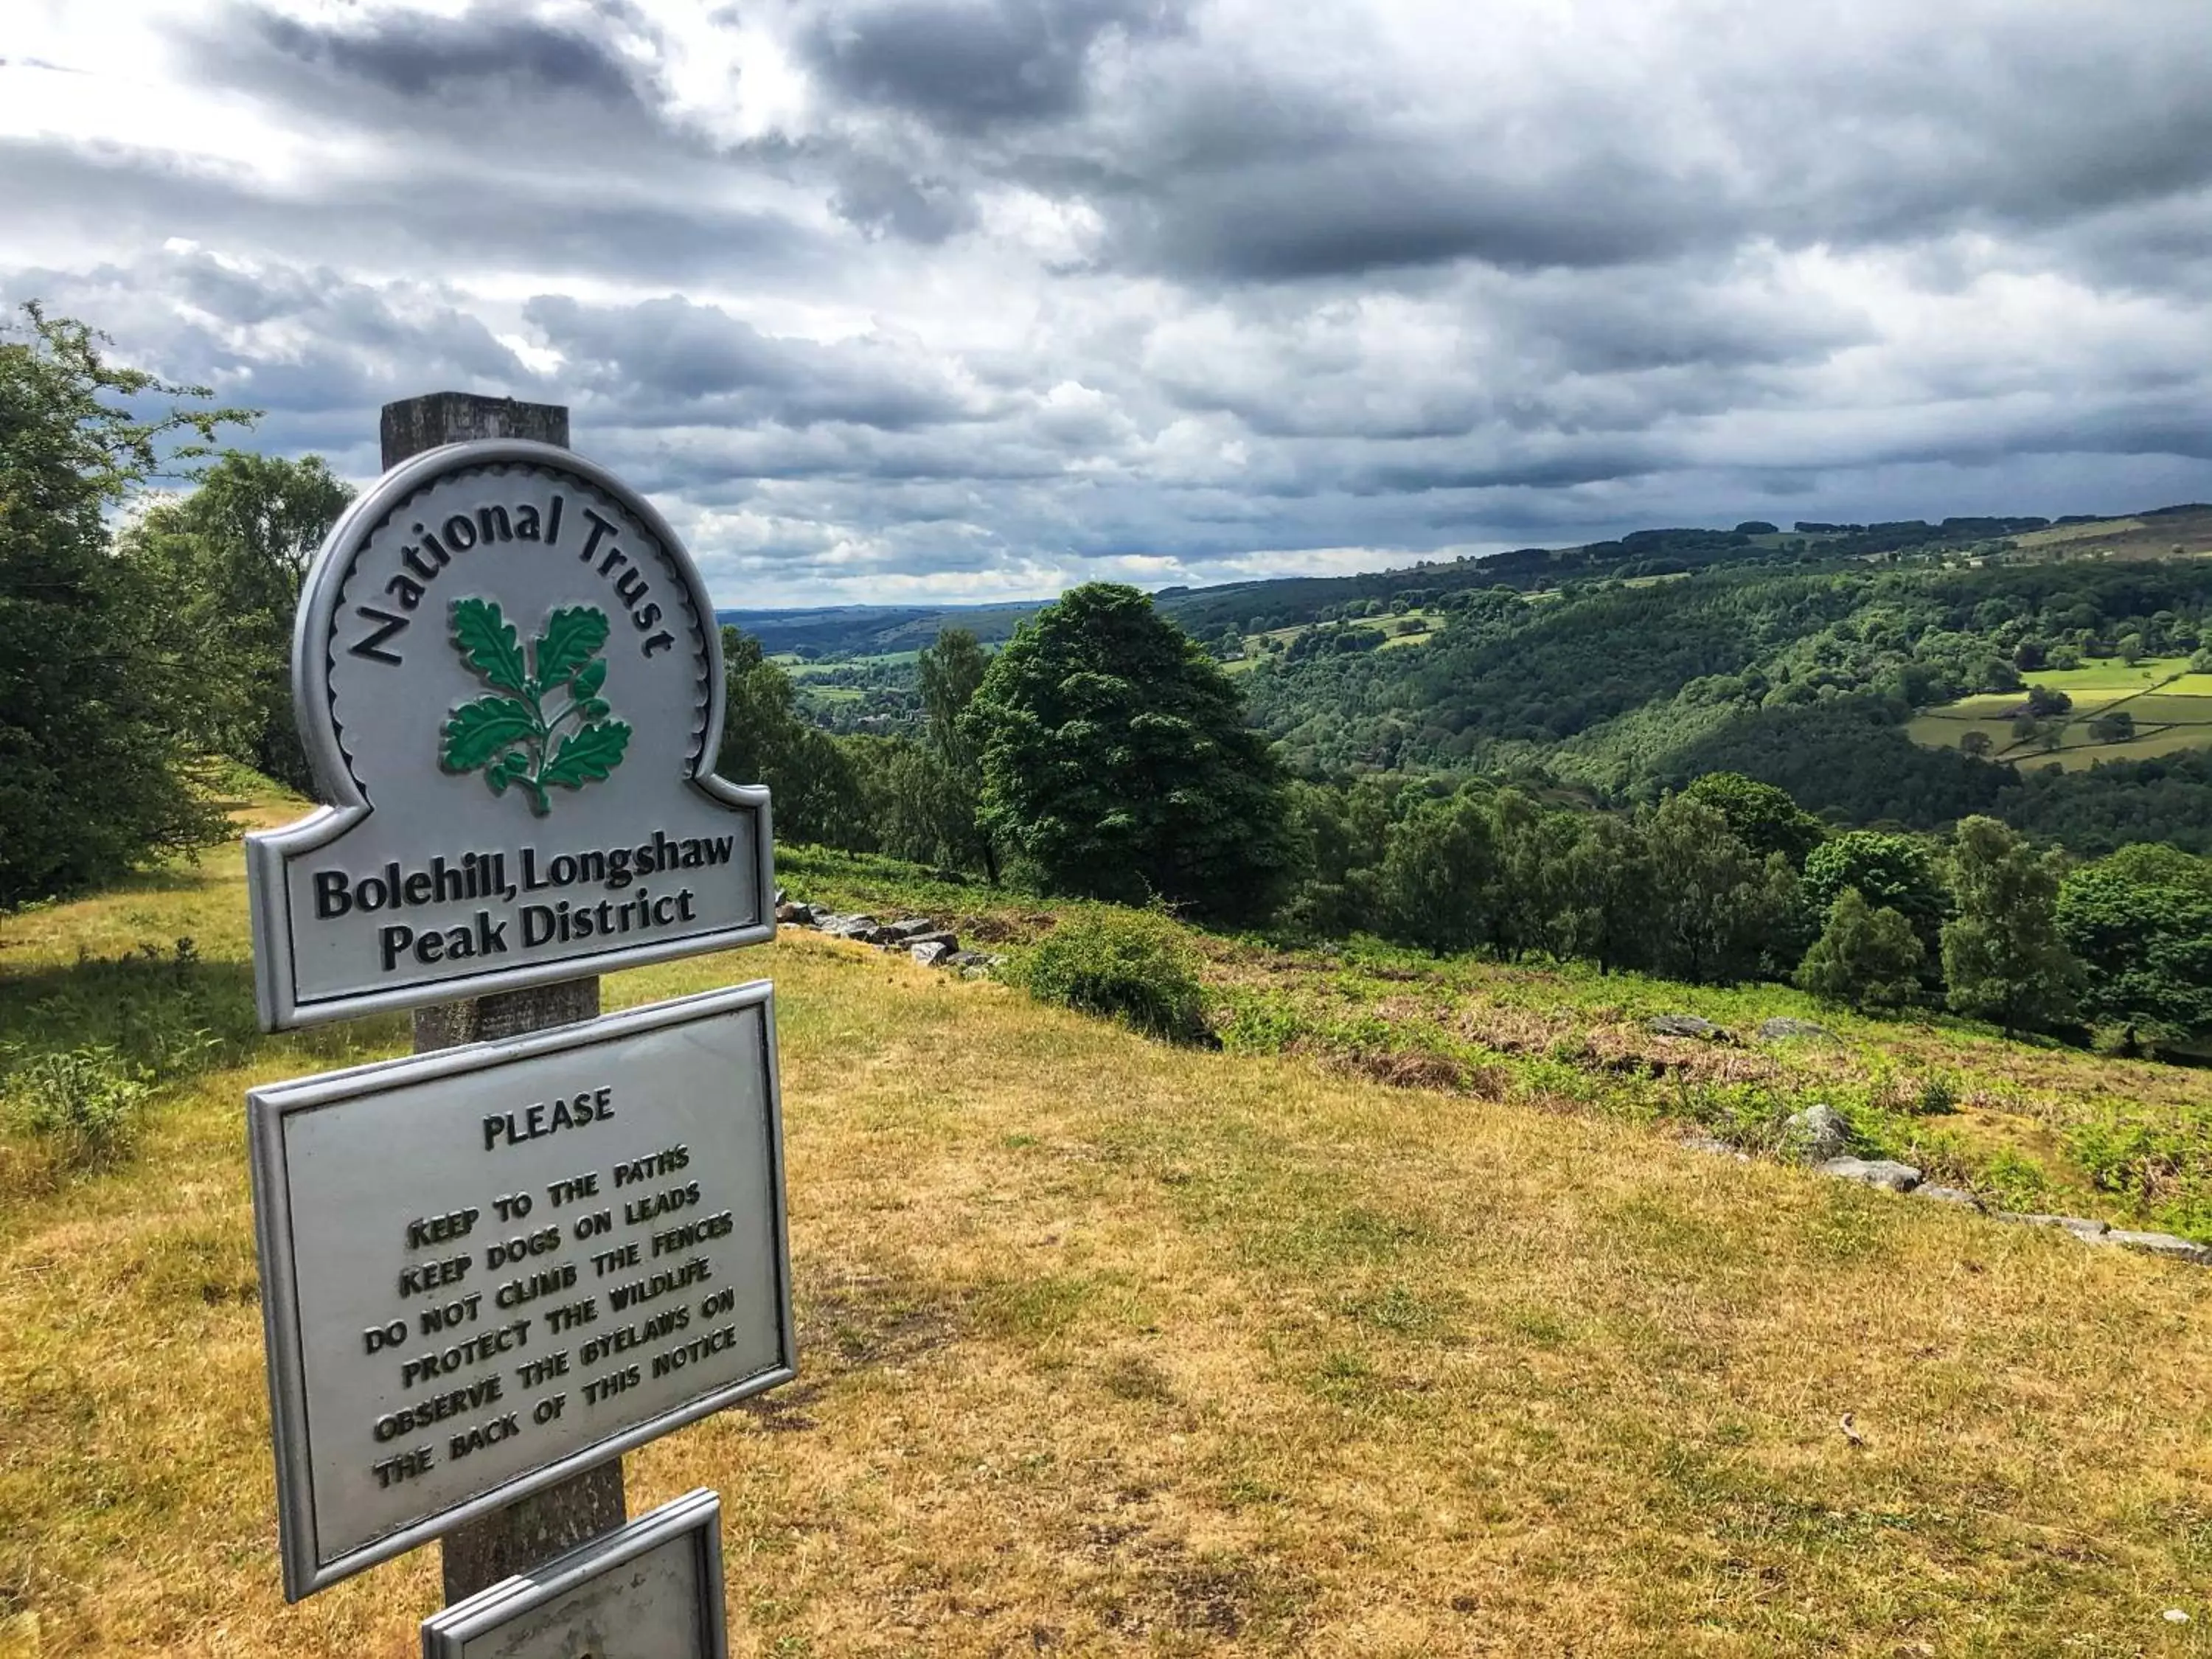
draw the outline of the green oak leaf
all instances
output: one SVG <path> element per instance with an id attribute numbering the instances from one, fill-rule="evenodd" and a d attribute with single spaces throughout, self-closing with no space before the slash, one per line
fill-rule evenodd
<path id="1" fill-rule="evenodd" d="M 523 695 L 526 690 L 526 671 L 517 633 L 505 620 L 497 604 L 475 598 L 455 599 L 451 608 L 451 627 L 455 642 L 467 665 L 489 684 L 500 690 Z"/>
<path id="2" fill-rule="evenodd" d="M 584 670 L 606 642 L 611 625 L 605 613 L 592 607 L 567 607 L 550 612 L 544 630 L 533 642 L 532 653 L 539 690 L 548 691 Z M 600 678 L 604 678 L 605 665 L 599 665 Z M 590 695 L 590 691 L 578 691 L 580 696 Z"/>
<path id="3" fill-rule="evenodd" d="M 552 758 L 538 775 L 541 784 L 575 787 L 587 781 L 605 779 L 622 758 L 632 730 L 626 722 L 615 720 L 587 725 L 562 739 Z"/>
<path id="4" fill-rule="evenodd" d="M 466 665 L 500 692 L 454 707 L 442 729 L 441 765 L 455 774 L 480 769 L 491 793 L 503 796 L 511 786 L 525 795 L 533 815 L 544 817 L 550 810 L 550 787 L 574 788 L 607 777 L 623 757 L 632 727 L 608 718 L 611 707 L 600 694 L 607 678 L 608 664 L 598 654 L 606 642 L 611 627 L 604 611 L 586 605 L 552 611 L 526 654 L 515 631 L 493 602 L 471 597 L 453 601 L 451 611 L 453 639 Z M 549 708 L 550 696 L 565 684 L 569 689 L 566 705 Z"/>
<path id="5" fill-rule="evenodd" d="M 527 740 L 536 729 L 532 712 L 526 703 L 511 697 L 488 695 L 455 708 L 443 729 L 444 744 L 440 760 L 447 770 L 466 773 L 486 764 L 513 745 Z"/>

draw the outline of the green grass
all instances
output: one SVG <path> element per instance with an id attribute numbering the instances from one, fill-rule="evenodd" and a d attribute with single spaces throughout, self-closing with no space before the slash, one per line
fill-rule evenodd
<path id="1" fill-rule="evenodd" d="M 1990 739 L 1993 757 L 2033 768 L 2055 763 L 2068 770 L 2085 769 L 2100 762 L 2147 758 L 2212 744 L 2212 674 L 2188 672 L 2186 658 L 2144 659 L 2130 666 L 2116 659 L 2093 661 L 2074 670 L 2039 672 L 2025 677 L 2030 684 L 2064 691 L 2073 702 L 2058 732 L 2058 748 L 2047 751 L 2039 744 L 2015 742 L 2011 729 L 2012 718 L 2027 708 L 2026 693 L 1979 694 L 1921 712 L 1906 725 L 1907 734 L 1923 746 L 1954 748 L 1967 731 L 1978 731 Z M 2088 732 L 2088 721 L 2106 710 L 2125 710 L 2136 721 L 2136 735 L 2124 742 L 2100 743 Z"/>
<path id="2" fill-rule="evenodd" d="M 1366 937 L 1322 949 L 1292 949 L 1191 932 L 1203 953 L 1216 1030 L 1232 1052 L 1304 1055 L 1340 1074 L 1446 1089 L 1482 1099 L 1561 1103 L 1632 1124 L 1695 1126 L 1762 1151 L 1778 1145 L 1782 1119 L 1817 1101 L 1848 1112 L 1869 1154 L 1899 1157 L 2014 1207 L 2075 1210 L 2124 1224 L 2172 1228 L 2212 1241 L 2212 1218 L 2195 1199 L 2106 1177 L 2069 1137 L 2118 1109 L 2184 1148 L 2182 1183 L 2212 1180 L 2212 1100 L 2200 1073 L 2148 1061 L 2108 1059 L 2045 1042 L 2008 1041 L 1990 1027 L 1924 1011 L 1898 1019 L 1856 1015 L 1784 986 L 1697 987 L 1578 965 L 1504 964 L 1472 957 L 1442 960 Z M 842 908 L 939 916 L 1015 951 L 1051 927 L 1053 914 L 1099 907 L 1043 906 L 1024 895 L 930 879 L 896 861 L 813 849 L 783 849 L 779 867 L 792 890 Z M 1666 1012 L 1691 1012 L 1722 1025 L 1737 1040 L 1712 1045 L 1654 1036 L 1644 1023 Z M 1760 1044 L 1752 1038 L 1762 1019 L 1781 1016 L 1812 1020 L 1834 1032 L 1836 1041 Z M 1922 1103 L 1935 1084 L 1954 1109 L 1929 1115 Z"/>
<path id="3" fill-rule="evenodd" d="M 2041 670 L 2022 674 L 2029 685 L 2039 685 L 2067 693 L 2081 707 L 2095 701 L 2100 706 L 2116 698 L 2142 691 L 2187 672 L 2187 658 L 2144 658 L 2131 665 L 2117 658 L 2093 659 L 2073 670 Z"/>
<path id="4" fill-rule="evenodd" d="M 1424 608 L 1401 613 L 1352 619 L 1348 625 L 1385 635 L 1380 649 L 1401 649 L 1429 644 L 1445 626 L 1446 613 L 1433 608 Z M 1249 672 L 1261 659 L 1261 640 L 1279 641 L 1285 650 L 1300 637 L 1312 630 L 1314 624 L 1298 624 L 1246 636 L 1245 655 L 1222 665 L 1231 676 Z"/>

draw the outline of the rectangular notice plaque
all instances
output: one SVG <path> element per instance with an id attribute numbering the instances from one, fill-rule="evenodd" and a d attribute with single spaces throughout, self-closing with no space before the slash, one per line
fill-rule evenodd
<path id="1" fill-rule="evenodd" d="M 423 1659 L 726 1659 L 718 1495 L 701 1488 L 523 1576 L 507 1579 L 431 1617 L 422 1627 Z"/>
<path id="2" fill-rule="evenodd" d="M 250 1092 L 250 1151 L 270 1370 L 286 1594 L 296 1599 L 714 1410 L 789 1378 L 794 1371 L 771 986 L 761 981 L 516 1038 L 355 1068 Z"/>

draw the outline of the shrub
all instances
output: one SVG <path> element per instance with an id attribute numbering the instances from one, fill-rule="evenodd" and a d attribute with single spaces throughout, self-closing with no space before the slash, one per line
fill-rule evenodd
<path id="1" fill-rule="evenodd" d="M 1921 1115 L 1940 1115 L 1957 1110 L 1960 1097 L 1955 1080 L 1940 1073 L 1931 1073 L 1923 1081 L 1911 1109 Z"/>
<path id="2" fill-rule="evenodd" d="M 1013 976 L 1033 998 L 1118 1021 L 1142 1033 L 1172 1042 L 1200 1042 L 1210 1036 L 1193 949 L 1173 924 L 1157 915 L 1104 909 L 1068 916 L 1016 964 Z"/>
<path id="3" fill-rule="evenodd" d="M 112 1048 L 103 1045 L 87 1045 L 68 1051 L 40 1054 L 14 1065 L 0 1085 L 12 1118 L 46 1146 L 59 1167 L 75 1170 L 104 1166 L 123 1157 L 134 1138 L 148 1086 L 142 1073 Z"/>
<path id="4" fill-rule="evenodd" d="M 2212 1157 L 2205 1150 L 2206 1121 L 2201 1113 L 2173 1121 L 2124 1103 L 2106 1106 L 2096 1115 L 2068 1129 L 2064 1141 L 2100 1189 L 2131 1197 L 2161 1224 L 2200 1238 L 2212 1237 Z"/>

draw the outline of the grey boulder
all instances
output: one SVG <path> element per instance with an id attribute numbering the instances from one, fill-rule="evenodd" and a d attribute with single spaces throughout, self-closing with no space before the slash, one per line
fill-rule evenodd
<path id="1" fill-rule="evenodd" d="M 1947 1186 L 1923 1185 L 1913 1189 L 1916 1197 L 1951 1204 L 1979 1211 L 1985 1207 L 1981 1200 L 1971 1192 Z"/>
<path id="2" fill-rule="evenodd" d="M 1827 1038 L 1833 1035 L 1826 1028 L 1814 1022 L 1790 1017 L 1771 1017 L 1761 1021 L 1756 1031 L 1760 1040 L 1771 1041 L 1797 1038 Z"/>
<path id="3" fill-rule="evenodd" d="M 2109 1224 L 2100 1219 L 2055 1214 L 2001 1212 L 2000 1218 L 2030 1224 L 2061 1228 L 2085 1239 L 2094 1241 L 2100 1240 L 2112 1231 Z"/>
<path id="4" fill-rule="evenodd" d="M 1713 1023 L 1698 1017 L 1684 1014 L 1662 1014 L 1646 1021 L 1647 1029 L 1657 1035 L 1713 1040 L 1725 1036 L 1724 1029 Z"/>
<path id="5" fill-rule="evenodd" d="M 1791 1115 L 1784 1123 L 1785 1148 L 1801 1162 L 1820 1165 L 1844 1155 L 1850 1143 L 1850 1130 L 1848 1120 L 1832 1106 L 1819 1103 Z"/>
<path id="6" fill-rule="evenodd" d="M 909 948 L 909 955 L 915 963 L 927 967 L 937 967 L 944 964 L 954 953 L 951 945 L 943 940 L 931 940 L 913 944 Z"/>
<path id="7" fill-rule="evenodd" d="M 1837 1157 L 1817 1164 L 1815 1172 L 1841 1179 L 1851 1180 L 1899 1193 L 1910 1193 L 1921 1183 L 1921 1171 L 1915 1167 L 1889 1160 L 1864 1160 L 1850 1157 Z"/>
<path id="8" fill-rule="evenodd" d="M 2168 1233 L 2114 1229 L 2102 1236 L 2102 1243 L 2203 1265 L 2212 1265 L 2212 1248 Z"/>

